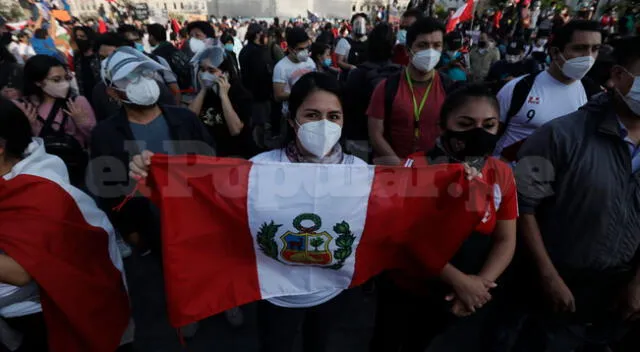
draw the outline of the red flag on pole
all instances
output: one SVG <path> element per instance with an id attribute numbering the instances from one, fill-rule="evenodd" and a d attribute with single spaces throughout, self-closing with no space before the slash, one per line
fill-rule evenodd
<path id="1" fill-rule="evenodd" d="M 197 156 L 175 156 L 155 155 L 152 161 L 148 186 L 162 214 L 162 250 L 169 317 L 172 324 L 179 327 L 253 301 L 358 286 L 386 269 L 400 268 L 425 276 L 438 274 L 464 241 L 487 214 L 492 197 L 492 188 L 481 180 L 467 181 L 462 165 L 440 165 L 416 168 L 382 167 L 363 165 L 338 165 L 275 163 L 265 164 L 240 160 Z"/>
<path id="2" fill-rule="evenodd" d="M 474 0 L 468 0 L 465 4 L 459 8 L 457 10 L 449 19 L 446 25 L 446 32 L 448 33 L 455 30 L 458 24 L 467 21 L 471 20 L 473 18 Z"/>

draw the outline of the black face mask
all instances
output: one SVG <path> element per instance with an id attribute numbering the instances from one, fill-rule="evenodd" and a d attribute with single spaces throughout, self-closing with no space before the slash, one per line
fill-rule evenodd
<path id="1" fill-rule="evenodd" d="M 487 47 L 487 42 L 485 41 L 478 41 L 480 42 L 478 44 L 479 48 L 483 49 Z"/>
<path id="2" fill-rule="evenodd" d="M 88 40 L 84 40 L 78 39 L 77 38 L 76 43 L 80 52 L 84 53 L 88 52 L 91 47 L 91 42 Z"/>
<path id="3" fill-rule="evenodd" d="M 446 130 L 442 137 L 442 142 L 447 152 L 460 161 L 467 161 L 477 159 L 483 159 L 492 154 L 500 137 L 487 131 L 483 128 L 476 128 L 466 131 L 456 131 Z"/>

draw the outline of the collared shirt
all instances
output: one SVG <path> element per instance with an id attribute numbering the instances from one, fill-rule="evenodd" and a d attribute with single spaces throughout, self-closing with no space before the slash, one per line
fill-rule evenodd
<path id="1" fill-rule="evenodd" d="M 620 129 L 620 135 L 624 141 L 627 145 L 630 152 L 631 157 L 632 171 L 634 173 L 640 170 L 640 145 L 637 144 L 632 140 L 628 137 L 628 131 L 618 117 L 618 122 Z"/>

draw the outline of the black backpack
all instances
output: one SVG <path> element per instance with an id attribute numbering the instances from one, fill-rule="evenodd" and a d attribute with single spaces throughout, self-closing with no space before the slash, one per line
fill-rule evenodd
<path id="1" fill-rule="evenodd" d="M 192 66 L 190 64 L 190 59 L 186 53 L 177 49 L 173 46 L 167 45 L 166 48 L 162 47 L 153 52 L 155 53 L 150 55 L 149 56 L 156 61 L 159 61 L 153 56 L 157 55 L 162 57 L 166 60 L 177 79 L 177 83 L 180 89 L 184 91 L 193 88 Z"/>
<path id="2" fill-rule="evenodd" d="M 187 90 L 193 87 L 192 70 L 188 56 L 183 52 L 179 50 L 174 50 L 170 55 L 167 61 L 169 64 L 172 70 L 177 76 L 178 84 L 181 90 Z"/>
<path id="3" fill-rule="evenodd" d="M 402 66 L 390 63 L 378 64 L 367 62 L 350 72 L 345 89 L 345 111 L 350 118 L 345 121 L 345 134 L 347 139 L 360 140 L 368 140 L 368 119 L 366 113 L 374 91 L 380 82 L 402 71 Z"/>
<path id="4" fill-rule="evenodd" d="M 46 152 L 61 158 L 67 167 L 72 184 L 77 185 L 81 184 L 84 178 L 86 168 L 88 164 L 88 154 L 77 139 L 65 132 L 65 127 L 69 119 L 69 115 L 63 112 L 63 118 L 57 130 L 53 128 L 53 123 L 58 112 L 64 107 L 66 100 L 57 98 L 46 120 L 39 117 L 38 118 L 43 124 L 39 137 L 43 139 Z"/>

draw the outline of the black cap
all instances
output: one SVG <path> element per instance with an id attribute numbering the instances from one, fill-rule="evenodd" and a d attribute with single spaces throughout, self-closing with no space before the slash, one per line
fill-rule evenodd
<path id="1" fill-rule="evenodd" d="M 525 49 L 525 45 L 524 42 L 520 41 L 513 41 L 508 44 L 506 51 L 507 55 L 519 55 L 523 53 Z"/>
<path id="2" fill-rule="evenodd" d="M 288 46 L 294 49 L 298 44 L 309 41 L 310 39 L 306 31 L 302 28 L 298 27 L 294 27 L 289 29 L 286 33 L 286 38 Z"/>

